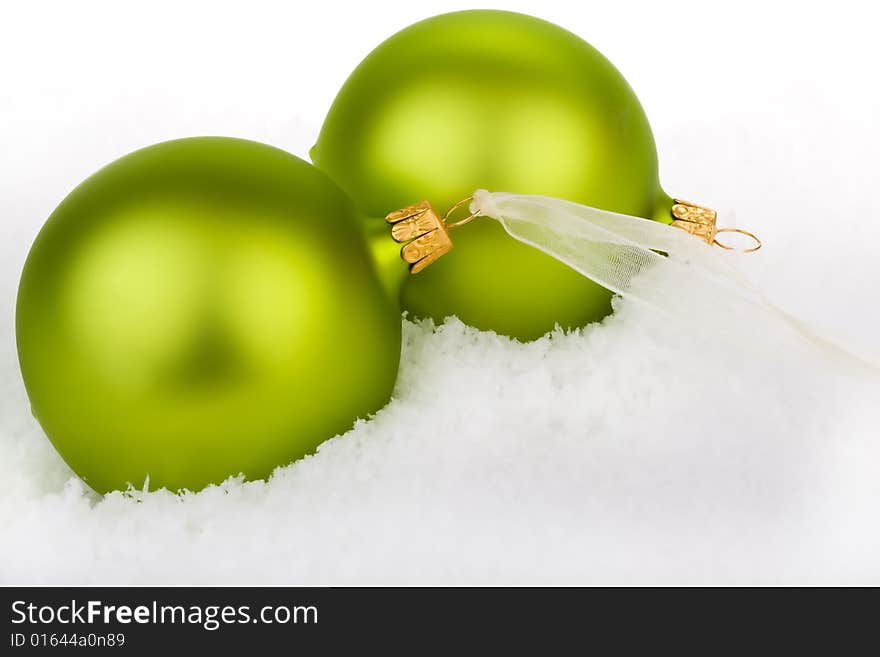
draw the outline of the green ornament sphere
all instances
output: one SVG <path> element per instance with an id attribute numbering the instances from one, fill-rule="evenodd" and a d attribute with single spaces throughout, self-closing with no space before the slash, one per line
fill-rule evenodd
<path id="1" fill-rule="evenodd" d="M 98 492 L 142 485 L 148 475 L 150 488 L 195 490 L 237 474 L 256 479 L 314 450 L 318 445 L 387 403 L 396 378 L 400 346 L 400 310 L 381 282 L 364 238 L 363 222 L 346 196 L 319 170 L 284 151 L 249 141 L 225 138 L 191 138 L 151 146 L 117 160 L 82 183 L 58 206 L 37 237 L 24 266 L 17 300 L 16 331 L 21 371 L 35 416 L 68 465 Z"/>
<path id="2" fill-rule="evenodd" d="M 669 221 L 670 198 L 659 188 L 656 150 L 652 132 L 638 99 L 617 69 L 589 44 L 560 27 L 525 15 L 477 9 L 443 15 L 407 27 L 377 47 L 351 74 L 333 103 L 311 155 L 314 163 L 329 175 L 354 199 L 362 213 L 375 217 L 426 198 L 439 209 L 447 207 L 478 189 L 553 196 L 612 211 Z M 404 284 L 402 305 L 416 315 L 438 319 L 455 314 L 468 324 L 523 339 L 535 339 L 556 326 L 578 327 L 609 314 L 611 293 L 538 251 L 510 239 L 496 222 L 478 221 L 455 233 L 455 250 Z"/>

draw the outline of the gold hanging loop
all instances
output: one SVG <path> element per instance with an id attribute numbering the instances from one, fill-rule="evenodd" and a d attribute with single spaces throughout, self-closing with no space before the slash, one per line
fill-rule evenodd
<path id="1" fill-rule="evenodd" d="M 720 228 L 716 230 L 716 237 L 713 241 L 713 244 L 723 249 L 733 251 L 738 251 L 744 253 L 751 253 L 759 250 L 762 246 L 761 240 L 754 234 L 745 230 L 737 228 Z M 716 238 L 718 233 L 736 233 L 744 235 L 750 238 L 754 241 L 754 246 L 744 249 L 731 246 L 723 243 Z"/>
<path id="2" fill-rule="evenodd" d="M 443 221 L 447 229 L 453 229 L 465 225 L 482 214 L 478 211 L 473 213 L 461 220 L 450 223 L 449 220 L 450 216 L 460 207 L 473 201 L 473 197 L 471 196 L 456 202 L 446 213 L 443 218 Z"/>

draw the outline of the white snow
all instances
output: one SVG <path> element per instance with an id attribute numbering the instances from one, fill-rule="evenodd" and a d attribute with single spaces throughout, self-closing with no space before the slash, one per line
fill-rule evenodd
<path id="1" fill-rule="evenodd" d="M 12 69 L 0 96 L 0 479 L 0 583 L 289 584 L 614 583 L 880 583 L 880 392 L 876 383 L 840 373 L 798 351 L 772 353 L 688 333 L 649 310 L 623 303 L 604 323 L 523 345 L 449 320 L 441 326 L 405 321 L 403 365 L 394 400 L 375 417 L 323 445 L 316 455 L 277 471 L 269 482 L 230 482 L 193 494 L 121 492 L 98 498 L 74 478 L 30 416 L 14 352 L 14 298 L 21 265 L 38 227 L 64 194 L 98 166 L 141 145 L 187 134 L 224 134 L 255 138 L 304 155 L 334 88 L 366 49 L 416 15 L 352 8 L 356 39 L 336 39 L 319 74 L 291 83 L 297 60 L 321 45 L 309 39 L 333 27 L 331 7 L 290 38 L 292 20 L 263 23 L 218 11 L 220 26 L 261 33 L 252 48 L 226 52 L 220 28 L 202 44 L 218 57 L 193 68 L 180 63 L 199 13 L 171 13 L 170 4 L 142 18 L 148 26 L 118 42 L 113 30 L 82 37 L 63 16 L 47 25 L 36 15 L 21 15 L 9 41 L 0 43 L 0 61 L 30 63 L 27 70 Z M 749 31 L 747 48 L 735 26 L 682 2 L 645 21 L 627 20 L 627 7 L 588 16 L 565 12 L 571 3 L 547 3 L 542 14 L 589 38 L 625 71 L 655 125 L 665 189 L 719 209 L 723 222 L 754 230 L 765 240 L 765 250 L 739 260 L 742 268 L 772 299 L 801 317 L 876 346 L 880 332 L 880 215 L 876 155 L 880 147 L 880 96 L 870 76 L 879 51 L 866 22 L 801 8 L 802 31 L 785 31 L 787 13 L 739 7 Z M 663 21 L 689 35 L 684 44 L 669 38 L 645 56 Z M 670 71 L 681 89 L 700 89 L 697 103 L 669 95 Z M 833 47 L 813 48 L 810 34 L 846 35 Z M 147 36 L 168 23 L 161 54 L 151 47 Z M 51 42 L 66 53 L 61 60 L 42 51 Z M 326 95 L 301 101 L 304 87 Z M 743 336 L 753 339 L 743 316 Z"/>

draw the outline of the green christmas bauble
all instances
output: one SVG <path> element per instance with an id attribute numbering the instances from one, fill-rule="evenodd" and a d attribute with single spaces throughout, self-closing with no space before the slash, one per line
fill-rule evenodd
<path id="1" fill-rule="evenodd" d="M 545 21 L 514 13 L 478 10 L 448 14 L 425 20 L 399 32 L 377 47 L 353 72 L 335 99 L 311 154 L 313 161 L 342 187 L 366 215 L 377 217 L 425 198 L 439 208 L 447 207 L 478 189 L 553 196 L 612 211 L 668 221 L 671 199 L 659 188 L 655 145 L 650 126 L 635 94 L 615 67 L 591 46 L 573 34 Z M 440 319 L 453 313 L 469 324 L 524 339 L 534 339 L 555 327 L 577 327 L 610 313 L 610 293 L 555 260 L 509 238 L 496 222 L 478 221 L 456 235 L 456 249 L 404 284 L 402 304 L 415 314 Z"/>
<path id="2" fill-rule="evenodd" d="M 148 475 L 150 488 L 196 489 L 239 473 L 256 479 L 301 456 L 386 403 L 396 378 L 400 345 L 400 310 L 381 282 L 364 238 L 361 219 L 345 195 L 319 170 L 290 154 L 262 144 L 229 138 L 192 138 L 155 145 L 119 159 L 83 182 L 55 210 L 37 237 L 24 267 L 17 302 L 16 331 L 21 369 L 34 415 L 69 466 L 98 492 L 142 484 Z"/>

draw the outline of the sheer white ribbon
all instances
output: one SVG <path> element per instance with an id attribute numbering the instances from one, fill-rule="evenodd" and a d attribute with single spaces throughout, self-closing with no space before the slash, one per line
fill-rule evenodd
<path id="1" fill-rule="evenodd" d="M 474 193 L 470 211 L 497 220 L 513 238 L 540 250 L 622 297 L 642 303 L 678 321 L 689 334 L 734 339 L 738 344 L 745 338 L 775 349 L 772 341 L 782 339 L 790 347 L 793 337 L 803 346 L 814 349 L 846 368 L 880 378 L 880 357 L 855 352 L 837 339 L 825 335 L 773 304 L 728 261 L 728 256 L 684 231 L 656 221 L 606 211 L 555 198 L 479 190 Z"/>

